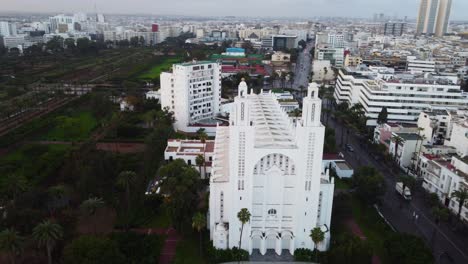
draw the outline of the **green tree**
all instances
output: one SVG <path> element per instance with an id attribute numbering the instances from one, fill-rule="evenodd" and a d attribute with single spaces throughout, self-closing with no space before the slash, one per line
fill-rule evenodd
<path id="1" fill-rule="evenodd" d="M 383 107 L 377 118 L 377 123 L 380 125 L 387 123 L 388 116 L 388 112 L 386 107 Z"/>
<path id="2" fill-rule="evenodd" d="M 447 221 L 449 217 L 450 214 L 448 209 L 444 207 L 440 206 L 436 206 L 432 208 L 432 213 L 435 219 L 436 226 L 434 227 L 431 239 L 431 243 L 432 247 L 435 240 L 434 240 L 436 236 L 438 229 L 437 227 L 440 226 L 440 222 L 443 221 Z"/>
<path id="3" fill-rule="evenodd" d="M 318 244 L 322 242 L 325 238 L 325 233 L 318 227 L 316 227 L 310 231 L 310 236 L 314 244 L 314 250 L 316 254 L 316 261 L 318 261 Z"/>
<path id="4" fill-rule="evenodd" d="M 452 192 L 451 197 L 451 198 L 456 200 L 458 203 L 458 208 L 457 217 L 461 222 L 461 214 L 463 207 L 468 199 L 468 190 L 466 189 L 462 189 Z"/>
<path id="5" fill-rule="evenodd" d="M 429 264 L 434 263 L 434 259 L 432 254 L 429 248 L 425 245 L 424 241 L 420 238 L 412 235 L 399 233 L 394 233 L 384 241 L 384 247 L 387 251 L 387 255 L 390 259 L 391 263 L 414 264 Z"/>
<path id="6" fill-rule="evenodd" d="M 202 236 L 202 230 L 205 228 L 206 224 L 206 220 L 207 222 L 205 215 L 199 212 L 198 212 L 193 216 L 192 221 L 192 228 L 196 229 L 199 234 L 199 250 L 200 256 L 202 253 L 202 241 L 203 243 Z"/>
<path id="7" fill-rule="evenodd" d="M 164 202 L 169 212 L 172 221 L 177 229 L 181 230 L 184 224 L 188 224 L 198 204 L 198 191 L 201 187 L 199 173 L 192 167 L 186 164 L 184 160 L 176 159 L 176 160 L 160 168 L 158 174 L 162 179 L 161 189 L 161 193 L 167 197 Z"/>
<path id="8" fill-rule="evenodd" d="M 97 264 L 104 263 L 121 264 L 125 263 L 125 257 L 120 251 L 116 242 L 106 237 L 86 236 L 81 236 L 74 240 L 68 245 L 64 248 L 64 262 L 68 264 Z"/>
<path id="9" fill-rule="evenodd" d="M 242 249 L 241 244 L 242 240 L 242 236 L 244 227 L 245 224 L 250 221 L 251 214 L 247 208 L 243 208 L 238 212 L 237 216 L 239 220 L 241 223 L 241 227 L 239 243 L 239 249 Z"/>
<path id="10" fill-rule="evenodd" d="M 49 264 L 52 264 L 52 252 L 58 240 L 62 239 L 63 235 L 63 230 L 61 226 L 48 220 L 46 220 L 36 226 L 33 230 L 32 236 L 37 242 L 40 247 L 45 247 Z"/>
<path id="11" fill-rule="evenodd" d="M 364 241 L 357 237 L 353 235 L 349 234 L 345 234 L 338 237 L 336 241 L 328 253 L 328 263 L 336 263 L 359 264 L 372 264 L 372 259 L 373 251 L 368 242 Z"/>
<path id="12" fill-rule="evenodd" d="M 87 38 L 81 38 L 77 39 L 77 50 L 78 48 L 79 52 L 84 53 L 88 52 L 88 49 L 89 51 L 91 45 L 91 41 Z"/>
<path id="13" fill-rule="evenodd" d="M 63 49 L 63 42 L 64 42 L 63 38 L 58 36 L 54 36 L 53 38 L 46 43 L 46 48 L 47 50 L 56 51 L 54 52 L 59 51 Z"/>
<path id="14" fill-rule="evenodd" d="M 76 48 L 75 41 L 73 38 L 68 38 L 64 40 L 64 45 L 67 49 L 72 51 Z"/>
<path id="15" fill-rule="evenodd" d="M 23 248 L 24 238 L 19 235 L 18 232 L 12 229 L 6 229 L 1 232 L 0 233 L 0 251 L 8 254 L 10 261 L 11 264 L 14 264 L 16 261 L 16 256 L 20 254 L 22 252 Z"/>
<path id="16" fill-rule="evenodd" d="M 379 201 L 380 197 L 384 194 L 385 190 L 385 183 L 384 178 L 375 168 L 371 167 L 361 167 L 356 170 L 353 176 L 353 184 L 356 188 L 357 195 L 361 200 L 371 204 L 373 204 Z"/>
<path id="17" fill-rule="evenodd" d="M 134 38 L 133 36 L 130 40 L 130 45 L 133 47 L 137 47 L 139 43 L 139 39 L 136 35 Z"/>
<path id="18" fill-rule="evenodd" d="M 80 207 L 81 211 L 87 215 L 89 217 L 94 217 L 98 209 L 104 207 L 105 203 L 102 198 L 93 197 L 86 200 L 81 203 Z M 94 234 L 98 233 L 97 232 L 96 225 L 96 220 L 94 220 L 93 229 L 94 227 Z"/>
<path id="19" fill-rule="evenodd" d="M 12 200 L 13 204 L 13 206 L 15 206 L 18 196 L 25 191 L 28 187 L 28 182 L 26 178 L 22 175 L 20 175 L 10 174 L 2 179 L 1 184 L 1 188 L 2 192 L 6 197 L 7 198 Z"/>
<path id="20" fill-rule="evenodd" d="M 300 96 L 303 97 L 304 95 L 305 86 L 304 85 L 300 85 L 299 88 L 300 92 Z"/>
<path id="21" fill-rule="evenodd" d="M 124 171 L 119 174 L 119 175 L 117 179 L 117 185 L 125 189 L 126 210 L 127 214 L 127 221 L 126 227 L 128 231 L 129 225 L 129 218 L 131 210 L 131 190 L 135 184 L 137 177 L 136 173 L 132 171 Z"/>

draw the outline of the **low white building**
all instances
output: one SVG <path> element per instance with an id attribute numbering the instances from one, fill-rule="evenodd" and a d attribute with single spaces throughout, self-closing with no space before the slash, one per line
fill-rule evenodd
<path id="1" fill-rule="evenodd" d="M 396 162 L 401 168 L 406 170 L 415 169 L 414 165 L 416 164 L 415 160 L 420 149 L 422 143 L 418 134 L 414 133 L 393 133 L 392 139 L 391 139 L 389 147 L 389 152 L 392 157 L 395 157 L 395 151 L 396 153 Z M 397 146 L 395 138 L 398 137 L 401 141 Z"/>
<path id="2" fill-rule="evenodd" d="M 216 134 L 212 174 L 210 181 L 209 222 L 210 238 L 213 242 L 214 247 L 223 249 L 237 247 L 242 239 L 242 248 L 251 254 L 256 251 L 263 255 L 269 250 L 273 250 L 277 254 L 293 254 L 296 248 L 315 248 L 309 234 L 312 229 L 318 227 L 326 232 L 324 241 L 316 246 L 321 250 L 328 250 L 331 233 L 330 227 L 334 188 L 334 179 L 329 177 L 328 171 L 322 171 L 322 156 L 325 127 L 320 123 L 321 101 L 318 97 L 318 85 L 310 84 L 307 97 L 304 97 L 302 119 L 295 125 L 292 120 L 281 108 L 273 94 L 249 94 L 246 82 L 241 82 L 229 121 L 230 126 L 218 127 Z M 250 221 L 246 223 L 240 236 L 241 224 L 236 214 L 244 207 L 251 213 Z"/>
<path id="3" fill-rule="evenodd" d="M 164 153 L 164 158 L 166 162 L 170 162 L 177 159 L 182 159 L 189 165 L 193 166 L 197 171 L 199 171 L 202 178 L 209 178 L 211 174 L 213 157 L 214 155 L 214 140 L 206 140 L 204 143 L 200 140 L 189 140 L 169 139 L 167 146 Z M 204 157 L 204 165 L 197 165 L 196 159 L 200 155 Z"/>
<path id="4" fill-rule="evenodd" d="M 342 179 L 345 178 L 350 178 L 353 176 L 354 172 L 353 168 L 344 160 L 344 157 L 341 152 L 340 154 L 323 154 L 323 158 L 322 167 L 323 171 L 327 170 L 329 168 L 333 168 L 336 173 L 337 176 Z"/>
<path id="5" fill-rule="evenodd" d="M 436 72 L 436 63 L 435 61 L 427 60 L 418 60 L 413 57 L 408 57 L 407 62 L 407 70 L 411 72 L 412 73 L 432 73 Z"/>
<path id="6" fill-rule="evenodd" d="M 160 90 L 156 91 L 149 91 L 145 94 L 145 98 L 148 99 L 155 99 L 160 101 L 161 99 L 161 94 Z"/>

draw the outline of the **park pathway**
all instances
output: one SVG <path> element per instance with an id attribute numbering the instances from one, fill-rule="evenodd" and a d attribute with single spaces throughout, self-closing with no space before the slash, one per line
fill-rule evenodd
<path id="1" fill-rule="evenodd" d="M 157 263 L 162 264 L 170 264 L 173 262 L 176 252 L 177 245 L 182 238 L 175 229 L 171 228 L 149 228 L 147 229 L 132 229 L 132 231 L 142 234 L 150 235 L 151 234 L 163 235 L 166 237 L 161 253 L 159 260 Z"/>
<path id="2" fill-rule="evenodd" d="M 346 220 L 346 224 L 353 234 L 358 237 L 362 240 L 366 240 L 367 238 L 359 226 L 353 218 Z M 382 263 L 378 255 L 373 254 L 372 259 L 372 264 L 380 264 Z"/>

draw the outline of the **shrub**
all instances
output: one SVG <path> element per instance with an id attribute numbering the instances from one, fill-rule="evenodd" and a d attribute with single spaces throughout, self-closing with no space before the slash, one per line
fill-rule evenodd
<path id="1" fill-rule="evenodd" d="M 244 250 L 239 250 L 236 246 L 232 249 L 227 249 L 225 250 L 221 249 L 217 249 L 212 246 L 210 246 L 207 250 L 208 262 L 211 263 L 219 263 L 237 261 L 245 261 L 249 260 L 249 256 L 248 252 Z"/>
<path id="2" fill-rule="evenodd" d="M 314 253 L 312 250 L 304 248 L 299 248 L 294 251 L 294 259 L 295 261 L 299 261 L 308 262 L 313 261 L 314 257 Z"/>

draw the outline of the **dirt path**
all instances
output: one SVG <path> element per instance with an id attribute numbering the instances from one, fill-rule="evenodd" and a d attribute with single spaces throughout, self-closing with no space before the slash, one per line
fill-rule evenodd
<path id="1" fill-rule="evenodd" d="M 132 231 L 142 234 L 151 235 L 149 234 L 165 235 L 166 239 L 163 246 L 159 260 L 157 263 L 162 264 L 170 264 L 173 262 L 176 252 L 177 245 L 182 238 L 175 229 L 171 228 L 157 228 L 155 229 L 132 229 Z"/>
<path id="2" fill-rule="evenodd" d="M 353 218 L 351 218 L 346 221 L 347 228 L 348 227 L 353 234 L 358 237 L 362 240 L 367 240 L 367 238 L 364 234 L 362 230 Z M 372 257 L 372 264 L 380 264 L 382 263 L 379 256 L 378 256 L 374 254 Z"/>

